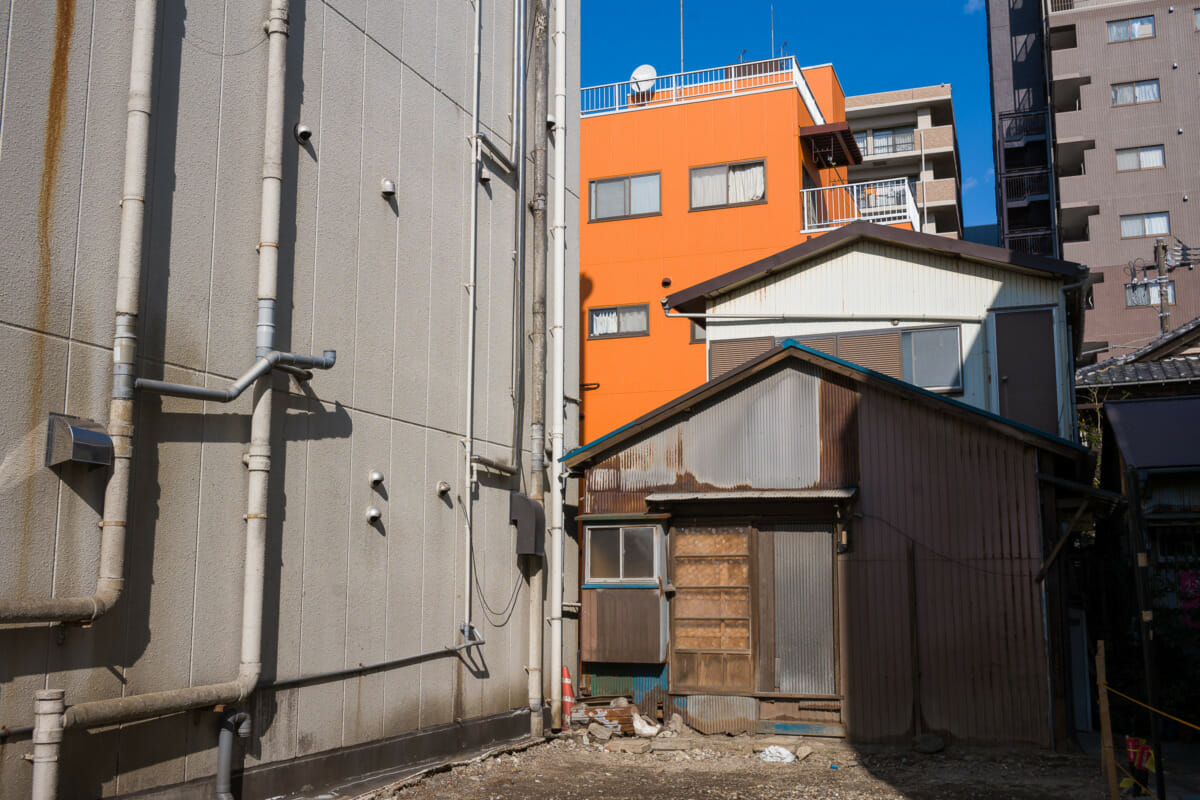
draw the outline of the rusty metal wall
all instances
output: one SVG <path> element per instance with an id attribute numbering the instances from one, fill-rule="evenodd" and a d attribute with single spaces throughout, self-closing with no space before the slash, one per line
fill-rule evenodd
<path id="1" fill-rule="evenodd" d="M 614 588 L 610 589 L 582 589 L 581 594 L 582 609 L 580 637 L 581 659 L 586 662 L 655 663 L 664 660 L 666 649 L 666 601 L 659 589 Z"/>
<path id="2" fill-rule="evenodd" d="M 774 532 L 775 656 L 777 687 L 784 693 L 810 695 L 832 695 L 836 693 L 833 545 L 831 528 L 827 526 L 802 526 L 795 529 L 776 528 Z"/>
<path id="3" fill-rule="evenodd" d="M 644 496 L 652 491 L 669 489 L 678 491 L 747 488 L 805 488 L 821 486 L 821 464 L 818 368 L 791 364 L 698 407 L 690 417 L 682 417 L 632 443 L 588 471 L 585 509 L 589 512 L 644 512 Z"/>
<path id="4" fill-rule="evenodd" d="M 710 734 L 724 733 L 728 734 L 751 733 L 756 730 L 758 713 L 758 700 L 752 697 L 701 695 L 691 695 L 684 698 L 684 719 L 689 726 L 703 733 Z"/>
<path id="5" fill-rule="evenodd" d="M 840 656 L 848 735 L 857 740 L 900 738 L 914 733 L 914 715 L 919 712 L 921 730 L 947 733 L 957 740 L 1050 743 L 1047 673 L 1041 594 L 1033 578 L 1039 565 L 1040 529 L 1033 448 L 979 426 L 973 426 L 875 389 L 865 389 L 859 407 L 862 473 L 858 519 L 851 530 L 851 552 L 839 559 L 839 604 Z M 914 580 L 910 585 L 906 543 L 914 542 Z M 914 710 L 913 695 L 919 682 L 919 708 Z"/>

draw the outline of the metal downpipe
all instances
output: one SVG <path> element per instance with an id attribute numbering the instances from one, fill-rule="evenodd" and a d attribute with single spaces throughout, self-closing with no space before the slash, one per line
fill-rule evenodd
<path id="1" fill-rule="evenodd" d="M 566 201 L 566 3 L 562 0 L 554 0 L 555 101 L 554 110 L 554 162 L 553 277 L 554 291 L 551 332 L 553 357 L 549 368 L 552 376 L 551 397 L 550 531 L 550 659 L 551 717 L 553 730 L 561 730 L 564 726 L 562 715 L 563 685 L 560 679 L 563 667 L 563 636 L 562 625 L 564 582 L 563 504 L 565 487 L 560 477 L 560 460 L 564 454 L 565 394 L 565 361 Z"/>
<path id="2" fill-rule="evenodd" d="M 544 507 L 546 469 L 545 458 L 547 241 L 546 232 L 548 63 L 547 46 L 548 18 L 546 0 L 535 0 L 532 64 L 534 83 L 534 172 L 533 233 L 533 305 L 530 337 L 533 344 L 533 383 L 531 401 L 531 499 Z M 541 555 L 528 556 L 528 571 L 530 588 L 528 689 L 532 737 L 543 736 L 542 706 L 544 621 L 543 616 L 544 594 Z"/>
<path id="3" fill-rule="evenodd" d="M 91 596 L 0 601 L 0 623 L 19 623 L 65 621 L 94 621 L 113 607 L 123 591 L 126 526 L 134 431 L 133 380 L 136 356 L 136 318 L 139 311 L 146 180 L 147 174 L 157 0 L 137 0 L 134 12 L 126 127 L 125 156 L 117 269 L 112 387 L 107 430 L 114 443 L 113 471 L 106 485 L 101 523 L 100 554 L 96 590 Z"/>
<path id="4" fill-rule="evenodd" d="M 248 459 L 248 493 L 242 611 L 241 656 L 237 678 L 227 682 L 71 705 L 63 716 L 64 728 L 87 728 L 166 715 L 200 707 L 241 702 L 249 696 L 257 684 L 261 671 L 261 644 L 268 488 L 273 393 L 269 371 L 256 380 Z M 288 0 L 273 0 L 266 26 L 269 39 L 267 93 L 262 186 L 262 201 L 258 275 L 260 323 L 256 337 L 256 349 L 273 350 L 274 325 L 263 326 L 262 308 L 273 308 L 277 275 L 280 189 L 282 177 L 283 109 L 288 24 Z"/>

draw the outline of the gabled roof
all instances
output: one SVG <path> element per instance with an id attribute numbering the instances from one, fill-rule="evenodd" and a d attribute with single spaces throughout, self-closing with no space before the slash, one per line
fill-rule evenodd
<path id="1" fill-rule="evenodd" d="M 980 262 L 1001 268 L 1070 280 L 1081 280 L 1086 274 L 1086 268 L 1074 262 L 1020 253 L 1002 248 L 861 221 L 857 221 L 762 259 L 669 295 L 665 304 L 672 309 L 689 313 L 705 312 L 706 300 L 729 292 L 744 284 L 793 267 L 806 260 L 859 240 L 872 240 L 917 250 Z"/>
<path id="2" fill-rule="evenodd" d="M 611 432 L 566 454 L 561 460 L 569 467 L 574 468 L 590 464 L 647 430 L 666 421 L 679 414 L 689 412 L 692 407 L 751 379 L 781 362 L 795 360 L 820 367 L 868 385 L 896 394 L 972 424 L 983 426 L 1049 451 L 1074 458 L 1087 453 L 1087 449 L 1067 440 L 924 389 L 802 345 L 792 339 L 787 340 L 760 356 L 694 389 Z"/>
<path id="3" fill-rule="evenodd" d="M 1200 355 L 1175 355 L 1181 351 L 1200 342 L 1200 316 L 1174 330 L 1159 336 L 1137 350 L 1076 370 L 1076 381 L 1079 386 L 1103 385 L 1200 380 Z"/>

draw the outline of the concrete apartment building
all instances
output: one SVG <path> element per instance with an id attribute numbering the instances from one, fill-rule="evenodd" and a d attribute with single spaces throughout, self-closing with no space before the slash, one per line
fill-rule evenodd
<path id="1" fill-rule="evenodd" d="M 849 167 L 850 182 L 863 182 L 894 178 L 907 178 L 914 195 L 923 232 L 962 238 L 961 176 L 951 89 L 949 84 L 846 97 L 846 120 L 850 125 L 863 158 L 862 164 Z"/>
<path id="2" fill-rule="evenodd" d="M 0 6 L 0 180 L 10 201 L 0 213 L 0 347 L 9 375 L 0 388 L 0 506 L 7 510 L 0 573 L 0 798 L 212 797 L 222 765 L 240 798 L 267 798 L 346 778 L 531 734 L 530 706 L 552 696 L 555 628 L 540 586 L 554 568 L 534 569 L 521 525 L 536 481 L 534 303 L 536 240 L 534 144 L 549 112 L 561 127 L 550 134 L 546 220 L 553 262 L 576 251 L 578 207 L 578 2 L 551 2 L 546 97 L 541 107 L 522 68 L 534 29 L 534 3 L 291 1 L 89 3 L 63 0 Z M 578 266 L 548 292 L 576 308 Z M 573 446 L 575 421 L 570 407 L 560 425 L 549 411 L 545 428 Z M 548 338 L 575 352 L 575 314 Z M 577 550 L 567 540 L 565 585 L 574 587 Z M 578 651 L 570 625 L 562 627 L 562 652 Z M 577 396 L 577 375 L 560 375 L 567 395 Z"/>
<path id="3" fill-rule="evenodd" d="M 1048 254 L 1087 264 L 1097 278 L 1086 322 L 1087 354 L 1104 358 L 1136 349 L 1161 333 L 1153 245 L 1160 235 L 1173 247 L 1181 242 L 1194 247 L 1200 239 L 1200 222 L 1191 204 L 1200 186 L 1195 166 L 1200 158 L 1200 12 L 1191 4 L 1081 0 L 991 0 L 988 5 L 998 209 L 1002 241 L 1011 248 Z M 1181 268 L 1171 273 L 1168 295 L 1169 324 L 1178 325 L 1200 314 L 1200 278 Z"/>

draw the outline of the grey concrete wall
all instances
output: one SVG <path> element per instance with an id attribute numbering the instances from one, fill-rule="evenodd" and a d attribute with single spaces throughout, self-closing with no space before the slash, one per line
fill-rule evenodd
<path id="1" fill-rule="evenodd" d="M 1080 87 L 1079 110 L 1058 109 L 1054 119 L 1058 140 L 1091 139 L 1095 147 L 1084 151 L 1084 174 L 1058 178 L 1061 205 L 1097 205 L 1100 213 L 1090 216 L 1087 241 L 1064 243 L 1064 258 L 1089 265 L 1093 272 L 1104 272 L 1105 282 L 1094 287 L 1095 307 L 1086 316 L 1086 339 L 1116 346 L 1107 355 L 1125 354 L 1159 333 L 1157 307 L 1126 308 L 1124 286 L 1129 280 L 1127 265 L 1139 258 L 1153 263 L 1153 238 L 1120 238 L 1121 215 L 1169 211 L 1171 233 L 1193 247 L 1200 247 L 1200 216 L 1195 205 L 1200 199 L 1197 165 L 1200 161 L 1200 34 L 1196 31 L 1192 6 L 1153 1 L 1050 14 L 1051 26 L 1075 26 L 1076 47 L 1051 51 L 1052 74 L 1090 76 L 1090 82 Z M 1175 271 L 1177 306 L 1172 309 L 1171 326 L 1176 327 L 1200 314 L 1200 272 Z M 1116 149 L 1152 145 L 1163 145 L 1166 168 L 1117 173 Z M 1111 106 L 1112 84 L 1158 78 L 1161 102 L 1118 107 Z M 1155 37 L 1109 44 L 1107 40 L 1107 21 L 1152 15 L 1155 19 Z"/>
<path id="2" fill-rule="evenodd" d="M 479 192 L 479 273 L 475 427 L 478 453 L 511 460 L 516 412 L 522 463 L 528 465 L 528 373 L 512 398 L 514 335 L 530 363 L 527 338 L 514 333 L 514 307 L 529 309 L 529 294 L 513 302 L 515 181 L 499 176 L 476 190 L 469 169 L 473 5 L 462 0 L 292 0 L 286 126 L 301 120 L 315 131 L 308 147 L 285 142 L 279 347 L 302 352 L 337 349 L 337 368 L 277 396 L 263 654 L 265 680 L 370 663 L 454 644 L 463 613 L 462 485 L 470 190 Z M 62 1 L 0 6 L 0 180 L 9 201 L 0 213 L 0 347 L 8 372 L 0 392 L 0 506 L 8 511 L 0 557 L 0 594 L 5 597 L 91 594 L 95 581 L 104 470 L 41 467 L 46 415 L 53 410 L 106 420 L 131 24 L 129 4 Z M 71 703 L 228 680 L 238 662 L 249 397 L 225 406 L 141 395 L 138 410 L 125 594 L 116 609 L 90 627 L 37 625 L 0 628 L 0 725 L 29 725 L 36 688 L 64 688 Z M 159 4 L 138 374 L 193 384 L 223 386 L 253 359 L 266 0 Z M 446 658 L 356 679 L 257 694 L 247 767 L 525 706 L 528 607 L 507 515 L 509 490 L 529 486 L 527 465 L 517 480 L 483 475 L 475 488 L 475 623 L 488 642 L 468 665 Z M 63 797 L 114 795 L 200 778 L 215 771 L 216 713 L 200 711 L 98 732 L 69 732 L 64 746 Z M 512 4 L 483 4 L 481 115 L 487 136 L 507 146 L 510 139 Z M 28 796 L 29 742 L 0 744 L 0 799 Z M 567 220 L 578 220 L 578 150 L 569 137 Z M 568 311 L 568 394 L 577 395 L 575 312 Z M 569 229 L 569 309 L 577 306 L 577 236 Z M 569 53 L 571 120 L 577 120 L 578 50 Z M 574 599 L 576 552 L 571 539 L 566 556 L 568 599 Z M 55 57 L 68 68 L 60 95 L 50 91 Z M 394 206 L 378 193 L 385 176 L 399 185 Z M 570 2 L 571 46 L 578 42 L 578 3 Z M 383 510 L 379 529 L 363 521 L 368 504 Z M 447 503 L 433 491 L 439 479 L 455 487 Z M 382 493 L 367 484 L 375 468 L 386 474 Z M 573 631 L 567 638 L 568 665 L 576 648 Z"/>

